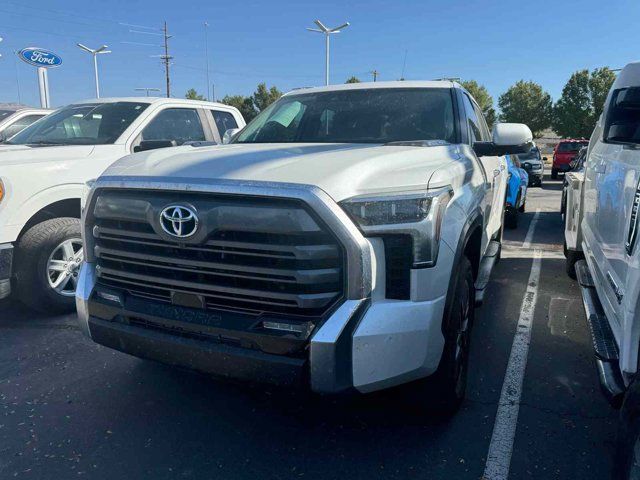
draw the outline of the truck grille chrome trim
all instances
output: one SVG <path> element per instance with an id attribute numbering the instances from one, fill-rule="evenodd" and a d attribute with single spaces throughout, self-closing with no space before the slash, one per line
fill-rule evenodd
<path id="1" fill-rule="evenodd" d="M 83 219 L 88 261 L 96 264 L 97 284 L 119 289 L 141 297 L 171 303 L 176 295 L 198 296 L 206 308 L 227 308 L 255 314 L 270 313 L 310 316 L 322 315 L 341 298 L 368 298 L 371 290 L 371 261 L 368 243 L 340 208 L 320 189 L 310 186 L 256 182 L 222 181 L 184 184 L 159 182 L 149 179 L 102 177 L 88 200 Z M 192 239 L 170 239 L 154 221 L 156 210 L 181 202 L 196 207 L 203 226 Z"/>

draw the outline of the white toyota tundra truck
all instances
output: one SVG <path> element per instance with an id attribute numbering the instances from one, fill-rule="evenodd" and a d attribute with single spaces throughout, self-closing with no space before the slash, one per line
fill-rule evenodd
<path id="1" fill-rule="evenodd" d="M 470 334 L 475 303 L 481 301 L 491 269 L 499 255 L 507 174 L 503 154 L 529 151 L 533 135 L 524 124 L 497 124 L 492 137 L 477 104 L 459 84 L 441 81 L 364 83 L 298 90 L 273 103 L 225 145 L 214 147 L 183 147 L 128 156 L 115 163 L 94 183 L 83 204 L 84 260 L 76 297 L 81 329 L 96 342 L 134 355 L 224 376 L 288 384 L 305 384 L 320 394 L 348 391 L 370 392 L 410 382 L 422 390 L 421 401 L 433 400 L 450 412 L 459 406 L 465 392 Z"/>
<path id="2" fill-rule="evenodd" d="M 640 195 L 640 63 L 631 63 L 621 71 L 608 94 L 603 113 L 591 137 L 583 170 L 567 173 L 567 188 L 565 237 L 568 274 L 579 280 L 588 324 L 591 330 L 597 368 L 603 391 L 614 407 L 621 408 L 619 433 L 614 479 L 640 479 L 640 382 L 639 378 L 640 314 L 640 249 L 638 242 Z"/>
<path id="3" fill-rule="evenodd" d="M 222 104 L 176 99 L 142 97 L 91 100 L 64 107 L 26 128 L 0 146 L 0 299 L 8 296 L 13 286 L 18 297 L 26 304 L 45 311 L 71 311 L 75 308 L 74 296 L 78 270 L 82 258 L 80 228 L 80 199 L 85 183 L 99 175 L 116 160 L 129 153 L 192 142 L 221 142 L 225 130 L 244 126 L 244 120 L 237 109 Z"/>

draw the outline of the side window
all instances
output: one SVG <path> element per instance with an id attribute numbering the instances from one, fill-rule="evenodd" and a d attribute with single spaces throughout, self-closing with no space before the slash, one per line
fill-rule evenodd
<path id="1" fill-rule="evenodd" d="M 492 141 L 492 136 L 485 120 L 484 115 L 479 107 L 476 103 L 473 103 L 474 110 L 479 121 L 479 125 L 482 136 L 484 141 Z"/>
<path id="2" fill-rule="evenodd" d="M 238 128 L 238 125 L 234 117 L 231 113 L 224 111 L 215 110 L 211 110 L 215 123 L 221 138 L 222 138 L 227 130 L 232 129 Z"/>
<path id="3" fill-rule="evenodd" d="M 486 141 L 484 138 L 482 133 L 480 120 L 477 115 L 477 113 L 468 95 L 463 94 L 463 101 L 466 115 L 470 138 L 472 144 L 475 142 Z"/>
<path id="4" fill-rule="evenodd" d="M 180 145 L 189 141 L 205 141 L 206 139 L 200 117 L 196 109 L 180 108 L 170 108 L 160 112 L 142 131 L 142 140 L 174 140 Z"/>

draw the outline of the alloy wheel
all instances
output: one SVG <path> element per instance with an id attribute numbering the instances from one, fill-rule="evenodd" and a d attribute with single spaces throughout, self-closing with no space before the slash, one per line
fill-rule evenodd
<path id="1" fill-rule="evenodd" d="M 72 238 L 64 241 L 55 248 L 49 257 L 46 269 L 49 286 L 59 294 L 63 296 L 71 296 L 75 295 L 78 274 L 83 258 L 83 253 L 82 240 L 79 238 Z"/>

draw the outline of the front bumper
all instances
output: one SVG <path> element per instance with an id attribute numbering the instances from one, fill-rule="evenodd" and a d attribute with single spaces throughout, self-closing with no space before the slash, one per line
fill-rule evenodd
<path id="1" fill-rule="evenodd" d="M 554 164 L 552 168 L 560 172 L 565 172 L 570 171 L 571 167 L 570 168 L 570 163 L 565 163 L 561 164 Z"/>
<path id="2" fill-rule="evenodd" d="M 105 315 L 105 296 L 96 299 L 96 265 L 91 257 L 82 267 L 76 292 L 76 302 L 80 324 L 84 333 L 98 343 L 141 357 L 190 368 L 211 374 L 287 385 L 302 382 L 318 393 L 336 393 L 351 390 L 370 392 L 427 376 L 437 370 L 444 344 L 441 327 L 445 304 L 446 290 L 453 262 L 453 251 L 443 244 L 435 267 L 412 270 L 412 300 L 386 300 L 384 295 L 385 277 L 384 248 L 380 239 L 365 239 L 339 206 L 323 192 L 314 187 L 284 184 L 270 184 L 230 181 L 186 185 L 161 183 L 158 187 L 152 180 L 102 177 L 93 192 L 101 188 L 155 188 L 209 192 L 296 198 L 308 204 L 340 240 L 345 250 L 347 279 L 344 300 L 320 325 L 304 336 L 302 348 L 265 348 L 265 332 L 260 336 L 250 327 L 243 330 L 226 323 L 226 313 L 221 314 L 222 322 L 200 323 L 194 328 L 192 317 L 198 317 L 198 309 L 184 309 L 171 317 L 179 319 L 171 330 L 167 316 L 163 316 L 162 309 L 184 307 L 165 307 L 152 303 L 145 307 L 125 300 L 110 306 L 111 311 Z M 84 231 L 85 251 L 92 252 L 91 236 Z M 207 332 L 206 336 L 194 336 L 194 329 Z M 283 336 L 279 341 L 296 341 L 292 336 Z M 92 205 L 91 193 L 86 205 Z"/>
<path id="3" fill-rule="evenodd" d="M 397 385 L 428 376 L 438 368 L 444 344 L 441 326 L 445 305 L 445 297 L 420 302 L 389 300 L 372 302 L 368 300 L 347 300 L 330 316 L 310 339 L 307 353 L 300 356 L 276 355 L 249 348 L 179 336 L 122 322 L 117 314 L 111 321 L 91 314 L 97 310 L 94 295 L 95 279 L 95 265 L 85 263 L 81 269 L 76 296 L 78 316 L 82 331 L 95 342 L 132 355 L 217 376 L 262 382 L 284 386 L 303 386 L 319 393 L 337 393 L 354 390 L 366 393 Z M 161 318 L 145 313 L 145 317 L 161 322 Z M 417 271 L 422 276 L 430 272 Z"/>
<path id="4" fill-rule="evenodd" d="M 8 297 L 11 292 L 11 281 L 12 271 L 13 253 L 14 249 L 12 244 L 9 243 L 5 244 L 0 244 L 0 299 Z"/>

